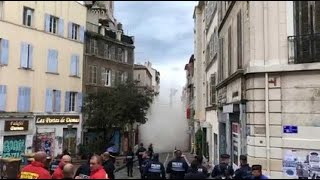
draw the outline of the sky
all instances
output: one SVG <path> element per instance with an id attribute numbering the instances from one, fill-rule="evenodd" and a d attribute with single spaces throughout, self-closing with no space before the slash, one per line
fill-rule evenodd
<path id="1" fill-rule="evenodd" d="M 193 53 L 194 46 L 193 41 L 193 29 L 194 25 L 193 16 L 193 11 L 197 1 L 147 1 L 115 1 L 115 7 L 114 14 L 117 21 L 123 23 L 124 32 L 131 36 L 135 36 L 135 62 L 143 64 L 145 62 L 149 60 L 160 73 L 161 83 L 162 86 L 175 86 L 175 88 L 182 88 L 185 84 L 186 80 L 184 67 Z"/>

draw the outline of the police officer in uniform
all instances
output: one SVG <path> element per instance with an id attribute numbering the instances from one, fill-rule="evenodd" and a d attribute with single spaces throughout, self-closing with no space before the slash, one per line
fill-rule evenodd
<path id="1" fill-rule="evenodd" d="M 206 176 L 203 172 L 199 172 L 199 164 L 198 160 L 193 160 L 191 164 L 191 168 L 189 172 L 189 173 L 186 174 L 184 179 L 206 179 L 208 177 L 206 173 Z"/>
<path id="2" fill-rule="evenodd" d="M 234 174 L 233 166 L 229 165 L 230 161 L 230 155 L 226 154 L 222 154 L 220 157 L 220 164 L 216 165 L 213 170 L 211 176 L 215 179 L 232 179 L 232 178 Z"/>
<path id="3" fill-rule="evenodd" d="M 189 167 L 188 165 L 182 156 L 182 152 L 180 150 L 176 150 L 175 152 L 176 158 L 170 161 L 167 166 L 166 171 L 169 175 L 170 173 L 170 179 L 184 179 L 184 177 L 187 172 Z"/>
<path id="4" fill-rule="evenodd" d="M 145 169 L 148 164 L 150 161 L 150 157 L 148 153 L 149 152 L 144 152 L 143 157 L 142 155 L 143 161 L 140 167 L 141 180 L 142 179 L 146 179 Z"/>
<path id="5" fill-rule="evenodd" d="M 235 171 L 235 175 L 234 179 L 249 179 L 251 176 L 252 171 L 251 168 L 247 162 L 247 157 L 244 155 L 240 155 L 240 168 Z"/>
<path id="6" fill-rule="evenodd" d="M 147 179 L 166 179 L 166 175 L 164 166 L 159 160 L 159 155 L 160 154 L 157 153 L 153 154 L 153 159 L 147 164 L 145 168 L 145 172 L 144 173 Z"/>

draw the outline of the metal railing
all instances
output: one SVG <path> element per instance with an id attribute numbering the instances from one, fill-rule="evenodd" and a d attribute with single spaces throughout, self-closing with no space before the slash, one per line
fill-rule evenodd
<path id="1" fill-rule="evenodd" d="M 288 60 L 289 64 L 296 64 L 307 63 L 320 62 L 320 33 L 315 33 L 313 34 L 302 35 L 296 36 L 289 36 L 288 39 Z"/>

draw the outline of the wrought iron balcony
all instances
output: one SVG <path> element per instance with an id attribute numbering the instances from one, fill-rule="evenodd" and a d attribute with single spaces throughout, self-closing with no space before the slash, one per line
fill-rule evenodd
<path id="1" fill-rule="evenodd" d="M 307 63 L 320 62 L 320 33 L 316 33 L 312 34 L 303 35 L 295 36 L 289 36 L 288 39 L 289 64 L 296 64 Z"/>

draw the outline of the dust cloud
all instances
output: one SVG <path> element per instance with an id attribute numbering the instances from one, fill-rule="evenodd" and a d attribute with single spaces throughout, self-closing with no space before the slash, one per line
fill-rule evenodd
<path id="1" fill-rule="evenodd" d="M 188 147 L 188 136 L 187 132 L 188 128 L 188 124 L 185 115 L 185 109 L 183 103 L 181 99 L 182 93 L 182 89 L 181 80 L 178 84 L 172 81 L 170 82 L 168 78 L 176 77 L 178 76 L 171 76 L 178 73 L 174 73 L 170 75 L 162 73 L 161 76 L 160 94 L 155 98 L 153 103 L 149 111 L 148 116 L 148 120 L 146 124 L 140 126 L 140 136 L 139 138 L 142 143 L 144 143 L 145 147 L 152 143 L 154 147 L 154 151 L 159 153 L 166 152 L 172 152 L 175 147 L 183 151 L 187 151 Z M 181 78 L 181 73 L 179 75 Z"/>

